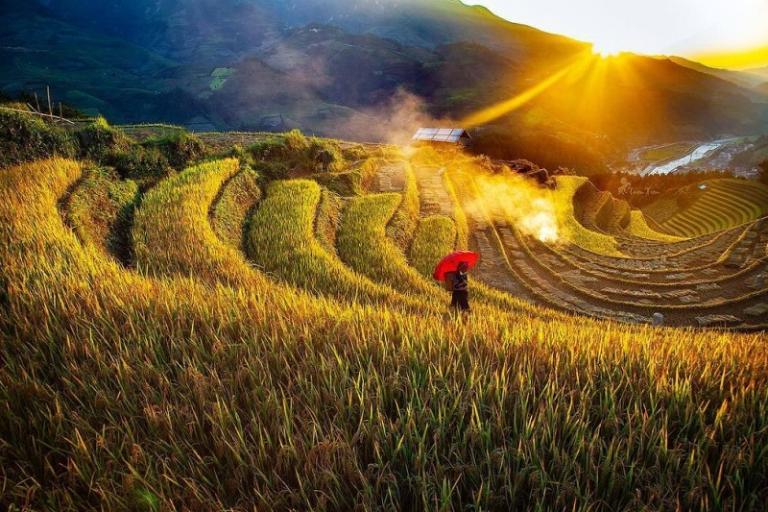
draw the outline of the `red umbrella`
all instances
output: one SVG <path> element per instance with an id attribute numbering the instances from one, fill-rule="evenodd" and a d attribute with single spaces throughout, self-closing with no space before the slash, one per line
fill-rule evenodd
<path id="1" fill-rule="evenodd" d="M 469 268 L 475 267 L 479 259 L 479 254 L 469 251 L 458 251 L 448 255 L 441 260 L 434 269 L 433 276 L 437 281 L 444 281 L 446 273 L 457 271 L 459 263 L 466 262 Z"/>

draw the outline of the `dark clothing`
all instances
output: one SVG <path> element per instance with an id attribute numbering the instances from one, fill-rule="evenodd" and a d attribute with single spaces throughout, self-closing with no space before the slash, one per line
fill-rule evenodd
<path id="1" fill-rule="evenodd" d="M 470 307 L 468 301 L 468 274 L 465 272 L 456 272 L 453 276 L 453 289 L 452 294 L 451 307 L 463 311 L 469 311 Z"/>
<path id="2" fill-rule="evenodd" d="M 453 291 L 468 291 L 468 274 L 465 272 L 457 272 L 453 274 Z"/>
<path id="3" fill-rule="evenodd" d="M 470 307 L 468 301 L 468 290 L 454 290 L 452 293 L 451 307 L 463 311 L 469 311 Z"/>

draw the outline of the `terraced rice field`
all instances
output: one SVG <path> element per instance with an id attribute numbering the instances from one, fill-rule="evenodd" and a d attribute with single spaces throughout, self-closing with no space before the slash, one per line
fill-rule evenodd
<path id="1" fill-rule="evenodd" d="M 643 323 L 652 322 L 653 314 L 661 314 L 665 325 L 712 326 L 745 329 L 762 329 L 768 322 L 767 285 L 768 269 L 768 220 L 754 217 L 751 222 L 700 237 L 682 238 L 658 232 L 650 227 L 641 212 L 631 212 L 623 230 L 614 222 L 612 231 L 601 229 L 595 221 L 599 217 L 612 220 L 627 213 L 625 207 L 606 195 L 583 189 L 590 186 L 584 178 L 559 176 L 557 190 L 542 190 L 542 196 L 557 204 L 560 239 L 553 243 L 545 243 L 520 229 L 514 204 L 477 197 L 479 189 L 472 184 L 485 179 L 481 170 L 472 168 L 471 162 L 463 162 L 448 174 L 462 194 L 459 199 L 470 213 L 471 246 L 495 262 L 479 268 L 480 278 L 492 286 L 540 304 L 599 318 L 610 318 Z M 473 207 L 480 202 L 491 203 L 484 211 Z"/>
<path id="2" fill-rule="evenodd" d="M 687 237 L 694 237 L 717 232 L 730 227 L 744 224 L 768 214 L 768 186 L 752 181 L 732 179 L 708 180 L 686 191 L 678 193 L 673 197 L 662 198 L 647 208 L 646 213 L 657 220 L 660 227 L 669 234 Z M 684 196 L 684 203 L 681 207 L 679 198 Z"/>
<path id="3" fill-rule="evenodd" d="M 372 157 L 376 178 L 367 193 L 341 198 L 309 179 L 268 181 L 234 159 L 200 163 L 142 193 L 133 184 L 58 158 L 0 171 L 0 455 L 3 465 L 0 505 L 9 510 L 619 510 L 759 510 L 768 498 L 768 357 L 764 332 L 768 318 L 768 222 L 755 215 L 739 226 L 699 237 L 677 237 L 656 231 L 640 214 L 602 197 L 587 226 L 576 218 L 585 205 L 573 204 L 584 181 L 562 176 L 555 190 L 531 189 L 514 201 L 501 194 L 485 196 L 486 169 L 469 156 L 423 149 L 409 156 Z M 435 261 L 457 247 L 479 250 L 482 259 L 471 279 L 473 312 L 463 317 L 447 311 L 448 294 L 429 278 Z M 659 311 L 670 328 L 647 325 Z"/>

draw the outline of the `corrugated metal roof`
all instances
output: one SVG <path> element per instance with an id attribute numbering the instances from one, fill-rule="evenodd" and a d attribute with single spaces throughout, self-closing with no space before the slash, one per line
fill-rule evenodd
<path id="1" fill-rule="evenodd" d="M 413 140 L 418 141 L 427 141 L 453 143 L 458 143 L 464 136 L 469 137 L 466 131 L 461 128 L 420 128 L 413 137 Z"/>

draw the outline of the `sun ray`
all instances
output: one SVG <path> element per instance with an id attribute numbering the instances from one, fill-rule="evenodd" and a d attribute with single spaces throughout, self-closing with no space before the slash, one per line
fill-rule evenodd
<path id="1" fill-rule="evenodd" d="M 591 54 L 581 55 L 569 64 L 530 88 L 509 99 L 491 106 L 467 117 L 462 122 L 463 126 L 469 128 L 488 123 L 508 114 L 520 108 L 542 94 L 567 77 L 577 79 L 586 72 L 593 57 Z"/>

